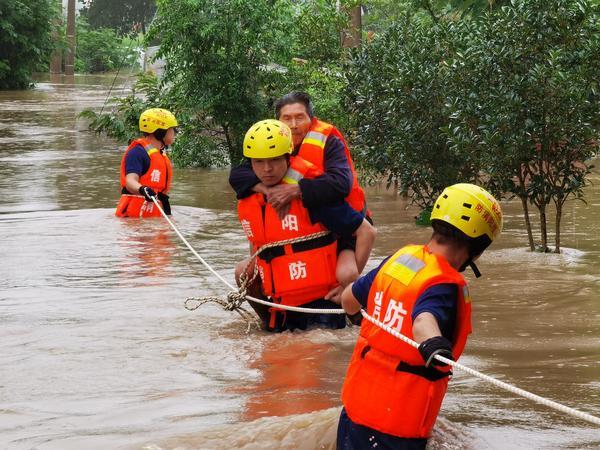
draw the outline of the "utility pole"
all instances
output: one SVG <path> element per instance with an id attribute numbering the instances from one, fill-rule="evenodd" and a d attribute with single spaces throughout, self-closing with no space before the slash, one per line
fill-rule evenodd
<path id="1" fill-rule="evenodd" d="M 65 75 L 74 75 L 74 65 L 75 57 L 76 41 L 75 30 L 76 0 L 68 0 L 67 15 L 67 31 L 66 33 L 68 48 L 65 60 Z"/>
<path id="2" fill-rule="evenodd" d="M 50 64 L 50 74 L 58 74 L 62 73 L 62 50 L 58 48 L 59 38 L 59 34 L 58 30 L 62 24 L 62 0 L 55 0 L 58 5 L 60 13 L 54 22 L 55 28 L 52 34 L 52 40 L 55 45 L 55 47 L 52 52 Z"/>

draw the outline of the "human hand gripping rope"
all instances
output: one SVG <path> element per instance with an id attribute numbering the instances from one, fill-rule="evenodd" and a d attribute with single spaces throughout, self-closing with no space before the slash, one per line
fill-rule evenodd
<path id="1" fill-rule="evenodd" d="M 247 320 L 240 311 L 241 304 L 245 299 L 269 306 L 292 311 L 317 314 L 345 314 L 344 309 L 314 309 L 275 304 L 246 295 L 247 288 L 255 278 L 257 274 L 256 265 L 253 275 L 247 280 L 242 280 L 242 285 L 238 290 L 213 269 L 195 250 L 184 237 L 162 209 L 156 197 L 152 197 L 152 201 L 181 240 L 208 270 L 233 291 L 227 296 L 228 302 L 216 297 L 208 297 L 201 299 L 191 297 L 186 300 L 186 309 L 195 311 L 201 304 L 211 301 L 221 304 L 226 310 L 234 310 Z M 439 361 L 490 383 L 515 394 L 562 412 L 600 426 L 600 418 L 553 401 L 508 384 L 437 354 L 433 357 Z M 415 348 L 420 347 L 417 343 L 369 315 L 366 311 L 361 309 L 362 317 L 392 335 Z M 203 302 L 193 307 L 188 307 L 187 302 L 193 300 Z M 263 247 L 252 255 L 250 261 L 268 246 Z M 284 244 L 279 242 L 266 245 L 271 246 Z M 252 317 L 252 313 L 244 309 L 243 311 Z M 315 238 L 319 236 L 311 236 Z"/>

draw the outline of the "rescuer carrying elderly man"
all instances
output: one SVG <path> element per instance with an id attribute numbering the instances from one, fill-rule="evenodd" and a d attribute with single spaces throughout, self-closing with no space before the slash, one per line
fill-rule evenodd
<path id="1" fill-rule="evenodd" d="M 383 261 L 380 266 L 347 287 L 342 294 L 342 306 L 357 324 L 361 318 L 361 308 L 374 318 L 396 331 L 419 343 L 418 350 L 363 318 L 359 336 L 347 372 L 342 394 L 343 407 L 338 428 L 337 448 L 346 450 L 370 448 L 424 449 L 438 415 L 451 373 L 450 367 L 435 359 L 436 354 L 456 361 L 462 353 L 471 330 L 471 300 L 466 282 L 461 273 L 468 265 L 480 277 L 475 261 L 502 231 L 502 213 L 499 203 L 484 188 L 471 184 L 456 184 L 445 189 L 435 203 L 431 217 L 433 233 L 427 245 L 407 245 Z"/>
<path id="2" fill-rule="evenodd" d="M 366 204 L 365 194 L 359 184 L 349 148 L 343 136 L 336 127 L 315 117 L 310 96 L 304 92 L 294 91 L 285 95 L 276 102 L 275 109 L 276 118 L 287 125 L 292 132 L 293 148 L 292 155 L 300 157 L 316 166 L 322 172 L 319 176 L 312 178 L 304 178 L 295 184 L 282 183 L 268 186 L 261 182 L 248 160 L 241 165 L 231 169 L 229 181 L 239 200 L 257 192 L 265 194 L 268 202 L 278 213 L 281 218 L 285 216 L 292 200 L 300 200 L 309 211 L 310 218 L 313 223 L 320 222 L 332 231 L 341 227 L 346 229 L 354 227 L 351 233 L 344 233 L 338 242 L 338 255 L 337 278 L 343 287 L 356 279 L 364 269 L 370 253 L 370 247 L 365 246 L 361 249 L 356 244 L 356 236 L 360 234 L 374 240 L 376 231 L 371 225 L 372 222 Z M 369 221 L 364 223 L 357 215 L 351 215 L 344 204 L 348 204 Z M 332 207 L 341 209 L 335 214 L 330 213 Z M 340 288 L 331 295 L 339 298 Z"/>
<path id="3" fill-rule="evenodd" d="M 172 165 L 166 153 L 166 149 L 173 144 L 178 123 L 176 117 L 167 110 L 159 108 L 152 108 L 144 111 L 139 117 L 139 130 L 143 132 L 144 136 L 131 142 L 123 156 L 120 170 L 121 196 L 115 214 L 119 217 L 160 217 L 161 213 L 154 205 L 152 198 L 156 198 L 167 215 L 171 214 L 168 192 L 172 181 Z"/>
<path id="4" fill-rule="evenodd" d="M 331 299 L 331 293 L 339 284 L 336 277 L 338 236 L 356 232 L 357 252 L 369 254 L 374 240 L 372 228 L 360 213 L 346 203 L 320 211 L 320 217 L 336 216 L 326 222 L 336 224 L 328 230 L 322 222 L 313 222 L 309 211 L 299 198 L 292 199 L 285 216 L 281 217 L 263 193 L 257 192 L 238 201 L 238 214 L 241 225 L 251 245 L 251 254 L 264 245 L 291 239 L 299 241 L 289 244 L 275 245 L 259 253 L 255 261 L 244 260 L 236 266 L 236 279 L 239 285 L 242 273 L 246 277 L 253 275 L 256 263 L 260 277 L 248 293 L 253 296 L 270 298 L 274 305 L 270 307 L 250 302 L 262 321 L 266 330 L 273 331 L 304 329 L 314 326 L 342 329 L 345 325 L 345 316 L 338 314 L 314 314 L 286 311 L 276 307 L 277 304 L 318 309 L 339 308 Z M 253 125 L 245 135 L 243 153 L 250 161 L 253 171 L 264 186 L 269 187 L 281 184 L 296 185 L 302 180 L 318 177 L 324 173 L 317 166 L 298 156 L 291 156 L 293 149 L 292 133 L 288 125 L 276 120 L 263 120 Z M 320 232 L 323 235 L 300 242 L 300 240 Z"/>

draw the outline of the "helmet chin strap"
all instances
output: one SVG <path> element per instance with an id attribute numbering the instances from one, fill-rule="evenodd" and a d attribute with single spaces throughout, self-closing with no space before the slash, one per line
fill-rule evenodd
<path id="1" fill-rule="evenodd" d="M 473 258 L 469 258 L 461 267 L 458 272 L 463 272 L 466 268 L 467 267 L 471 267 L 476 277 L 477 278 L 481 277 L 481 273 L 475 263 L 472 259 Z"/>
<path id="2" fill-rule="evenodd" d="M 477 278 L 481 277 L 481 274 L 478 268 L 474 262 L 472 260 L 469 264 L 469 265 L 473 271 L 476 277 Z"/>

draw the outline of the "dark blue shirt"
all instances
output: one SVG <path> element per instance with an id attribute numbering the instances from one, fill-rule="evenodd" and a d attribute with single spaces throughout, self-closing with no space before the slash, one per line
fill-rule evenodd
<path id="1" fill-rule="evenodd" d="M 329 230 L 338 235 L 347 237 L 351 236 L 362 223 L 364 219 L 363 215 L 355 210 L 346 202 L 342 202 L 340 205 L 319 207 L 311 208 L 307 208 L 312 223 L 320 223 Z"/>
<path id="2" fill-rule="evenodd" d="M 151 162 L 150 157 L 146 151 L 142 146 L 138 144 L 131 149 L 127 154 L 125 160 L 125 174 L 134 173 L 141 177 L 144 174 L 149 170 Z"/>
<path id="3" fill-rule="evenodd" d="M 324 174 L 314 179 L 302 179 L 299 184 L 302 194 L 303 205 L 308 208 L 341 204 L 349 193 L 352 186 L 353 178 L 343 142 L 335 136 L 329 136 L 324 146 Z M 236 193 L 238 200 L 253 195 L 252 188 L 260 181 L 253 171 L 249 159 L 241 165 L 232 169 L 228 181 Z"/>
<path id="4" fill-rule="evenodd" d="M 437 321 L 443 336 L 453 342 L 457 310 L 458 292 L 458 286 L 454 284 L 440 284 L 429 287 L 421 294 L 416 301 L 412 313 L 413 322 L 417 316 L 424 312 L 429 312 L 435 317 Z M 377 267 L 364 276 L 359 278 L 352 286 L 352 292 L 354 296 L 365 309 L 367 308 L 368 296 L 375 277 L 383 265 L 390 258 L 388 257 Z"/>

